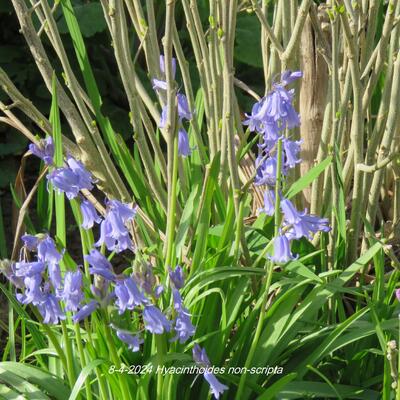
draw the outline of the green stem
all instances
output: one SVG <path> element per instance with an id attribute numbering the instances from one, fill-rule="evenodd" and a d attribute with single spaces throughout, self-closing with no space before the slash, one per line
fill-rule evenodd
<path id="1" fill-rule="evenodd" d="M 121 364 L 121 361 L 118 355 L 109 325 L 108 317 L 105 312 L 102 312 L 105 323 L 104 322 L 104 327 L 105 335 L 108 346 L 110 353 L 112 362 L 114 363 L 117 368 L 119 368 Z M 125 375 L 122 372 L 120 383 L 121 381 L 121 386 L 122 398 L 125 400 L 130 400 L 131 398 L 129 393 L 129 389 L 127 384 Z"/>
<path id="2" fill-rule="evenodd" d="M 263 297 L 260 313 L 255 333 L 245 364 L 245 371 L 248 369 L 253 359 L 261 333 L 266 312 L 266 307 L 268 299 L 269 290 L 271 285 L 272 277 L 274 266 L 273 262 L 268 260 L 266 264 L 268 268 L 267 281 L 266 279 L 265 285 L 262 291 Z M 281 171 L 282 169 L 282 139 L 280 138 L 277 144 L 277 166 L 276 175 L 275 198 L 275 220 L 274 237 L 278 237 L 281 219 L 280 208 L 280 201 L 279 192 L 281 187 L 282 177 Z M 241 400 L 244 389 L 247 375 L 246 372 L 241 375 L 238 390 L 236 396 L 237 400 Z M 269 243 L 267 247 L 271 247 Z"/>
<path id="3" fill-rule="evenodd" d="M 176 134 L 175 136 L 173 148 L 173 158 L 172 179 L 171 186 L 169 191 L 170 195 L 170 202 L 168 211 L 167 222 L 167 236 L 166 240 L 167 248 L 165 262 L 165 268 L 172 265 L 173 257 L 174 237 L 175 233 L 176 213 L 177 191 L 178 164 L 178 138 Z"/>
<path id="4" fill-rule="evenodd" d="M 71 343 L 68 337 L 67 327 L 65 321 L 61 321 L 61 325 L 63 336 L 64 343 L 65 347 L 66 357 L 66 362 L 68 379 L 71 387 L 73 387 L 73 386 L 75 382 L 75 374 L 73 361 L 72 348 Z"/>
<path id="5" fill-rule="evenodd" d="M 86 365 L 86 357 L 85 357 L 83 345 L 80 331 L 80 327 L 79 324 L 74 324 L 74 328 L 76 337 L 76 342 L 79 354 L 82 370 Z M 87 377 L 87 379 L 85 379 L 85 386 L 86 396 L 87 400 L 91 400 L 93 398 L 91 388 L 90 381 Z"/>
<path id="6" fill-rule="evenodd" d="M 154 335 L 155 339 L 157 354 L 157 367 L 162 367 L 164 360 L 165 349 L 163 337 L 162 335 L 156 335 L 158 334 Z M 159 371 L 157 375 L 157 399 L 162 399 L 163 397 L 163 391 L 164 379 L 162 371 Z"/>

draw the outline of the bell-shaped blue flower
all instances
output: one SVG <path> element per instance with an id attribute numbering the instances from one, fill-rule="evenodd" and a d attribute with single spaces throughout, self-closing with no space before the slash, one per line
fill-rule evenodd
<path id="1" fill-rule="evenodd" d="M 59 302 L 55 295 L 51 293 L 45 294 L 43 299 L 37 306 L 38 309 L 43 318 L 43 324 L 58 324 L 60 320 L 64 320 L 65 316 L 61 309 Z"/>
<path id="2" fill-rule="evenodd" d="M 188 156 L 191 154 L 191 150 L 189 142 L 188 134 L 185 129 L 181 128 L 178 131 L 178 154 L 184 157 Z"/>
<path id="3" fill-rule="evenodd" d="M 274 215 L 275 209 L 275 195 L 273 191 L 268 189 L 264 191 L 263 200 L 264 198 L 264 206 L 258 210 L 260 213 L 264 213 L 269 216 L 270 216 Z"/>
<path id="4" fill-rule="evenodd" d="M 211 392 L 217 400 L 218 398 L 219 400 L 220 395 L 225 391 L 229 389 L 228 386 L 225 385 L 218 381 L 218 380 L 213 373 L 205 371 L 203 375 L 205 379 L 208 383 L 210 387 Z"/>
<path id="5" fill-rule="evenodd" d="M 299 222 L 305 214 L 305 212 L 299 213 L 291 201 L 287 199 L 282 199 L 280 203 L 280 206 L 282 211 L 284 215 L 285 222 L 289 224 L 294 224 Z"/>
<path id="6" fill-rule="evenodd" d="M 169 266 L 168 268 L 169 272 L 169 276 L 173 285 L 176 289 L 179 289 L 183 287 L 184 286 L 184 282 L 183 269 L 178 264 L 175 269 L 176 270 L 172 270 Z"/>
<path id="7" fill-rule="evenodd" d="M 96 310 L 99 305 L 98 301 L 92 300 L 87 304 L 82 307 L 72 318 L 73 322 L 77 323 L 84 319 L 88 317 Z"/>
<path id="8" fill-rule="evenodd" d="M 101 218 L 97 213 L 96 209 L 93 204 L 89 201 L 85 200 L 81 202 L 80 206 L 83 219 L 82 226 L 85 230 L 89 229 L 93 227 L 94 223 L 99 223 L 101 222 Z"/>
<path id="9" fill-rule="evenodd" d="M 21 236 L 21 240 L 24 242 L 24 246 L 30 251 L 36 251 L 39 241 L 38 237 L 33 235 L 27 234 L 25 234 Z"/>
<path id="10" fill-rule="evenodd" d="M 116 329 L 116 334 L 119 339 L 123 342 L 127 344 L 128 344 L 128 348 L 133 352 L 136 352 L 140 350 L 140 344 L 144 343 L 143 339 L 139 338 L 139 336 L 134 336 Z"/>
<path id="11" fill-rule="evenodd" d="M 205 372 L 203 373 L 204 379 L 208 382 L 211 391 L 215 398 L 218 399 L 220 395 L 226 390 L 228 390 L 228 387 L 219 382 L 215 375 L 206 368 Z M 203 367 L 210 367 L 210 362 L 204 348 L 203 349 L 196 343 L 192 350 L 193 354 L 193 358 L 195 362 Z"/>
<path id="12" fill-rule="evenodd" d="M 286 235 L 280 235 L 274 238 L 273 246 L 273 255 L 269 257 L 273 262 L 280 263 L 285 263 L 295 258 L 291 252 L 290 248 L 290 244 L 289 240 Z"/>
<path id="13" fill-rule="evenodd" d="M 61 295 L 62 300 L 65 302 L 65 311 L 77 311 L 80 304 L 84 297 L 82 289 L 83 284 L 82 277 L 82 273 L 80 269 L 74 271 L 67 271 L 64 278 L 64 286 Z"/>
<path id="14" fill-rule="evenodd" d="M 161 334 L 165 332 L 169 332 L 171 329 L 171 323 L 161 311 L 155 306 L 149 305 L 144 308 L 143 314 L 143 318 L 145 326 L 145 329 L 154 334 Z"/>
<path id="15" fill-rule="evenodd" d="M 122 314 L 127 309 L 132 310 L 135 306 L 146 305 L 149 303 L 148 299 L 144 295 L 139 289 L 136 284 L 136 283 L 132 277 L 129 277 L 122 280 L 117 280 L 115 285 L 116 305 L 119 310 L 119 314 Z"/>
<path id="16" fill-rule="evenodd" d="M 31 277 L 38 274 L 40 275 L 45 269 L 46 266 L 44 262 L 40 261 L 35 261 L 37 262 L 17 262 L 15 265 L 15 275 L 18 277 Z"/>
<path id="17" fill-rule="evenodd" d="M 52 165 L 53 163 L 54 151 L 54 146 L 53 141 L 51 136 L 49 136 L 45 139 L 41 139 L 39 142 L 39 145 L 32 143 L 29 145 L 29 149 L 31 153 L 43 160 L 46 165 Z"/>
<path id="18" fill-rule="evenodd" d="M 42 283 L 42 277 L 39 273 L 31 276 L 26 276 L 24 279 L 24 293 L 16 293 L 17 300 L 23 304 L 29 304 L 31 303 L 35 305 L 39 304 L 43 299 L 43 293 L 41 285 Z"/>
<path id="19" fill-rule="evenodd" d="M 108 280 L 114 280 L 115 275 L 112 270 L 112 266 L 108 259 L 96 249 L 92 249 L 89 254 L 84 257 L 91 267 L 89 269 L 90 273 L 93 274 L 99 275 Z"/>
<path id="20" fill-rule="evenodd" d="M 285 165 L 289 168 L 294 168 L 296 164 L 301 162 L 301 160 L 298 156 L 300 151 L 300 145 L 303 141 L 293 141 L 288 139 L 284 139 L 283 142 L 284 155 L 285 155 L 284 159 Z"/>

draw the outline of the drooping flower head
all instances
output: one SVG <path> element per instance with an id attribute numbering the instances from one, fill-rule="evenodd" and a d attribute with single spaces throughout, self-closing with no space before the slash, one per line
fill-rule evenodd
<path id="1" fill-rule="evenodd" d="M 66 163 L 68 166 L 55 169 L 49 174 L 47 176 L 48 181 L 60 192 L 64 192 L 69 200 L 76 197 L 81 189 L 91 190 L 93 187 L 93 178 L 89 171 L 87 171 L 81 162 L 68 155 Z"/>
<path id="2" fill-rule="evenodd" d="M 38 309 L 43 318 L 43 324 L 58 324 L 60 320 L 64 320 L 66 318 L 64 314 L 61 309 L 59 302 L 55 295 L 51 293 L 46 293 L 43 297 L 42 301 L 36 305 Z"/>
<path id="3" fill-rule="evenodd" d="M 275 209 L 275 195 L 273 191 L 268 189 L 264 191 L 264 197 L 263 195 L 264 202 L 264 206 L 257 211 L 260 213 L 264 213 L 269 216 L 270 216 L 274 215 Z"/>
<path id="4" fill-rule="evenodd" d="M 173 288 L 173 298 L 174 308 L 176 312 L 176 316 L 173 325 L 176 335 L 171 341 L 179 340 L 181 344 L 185 343 L 187 340 L 195 334 L 195 328 L 191 321 L 191 316 L 187 308 L 184 307 L 182 298 L 177 288 Z"/>
<path id="5" fill-rule="evenodd" d="M 128 230 L 126 224 L 134 218 L 136 214 L 136 207 L 134 208 L 117 200 L 109 200 L 107 204 L 107 212 L 105 217 L 100 226 L 100 238 L 94 246 L 100 246 L 104 243 L 108 250 L 118 252 L 128 249 L 134 250 L 133 244 Z"/>
<path id="6" fill-rule="evenodd" d="M 133 352 L 136 352 L 140 350 L 140 344 L 144 343 L 143 339 L 139 338 L 139 336 L 134 336 L 116 329 L 116 334 L 119 339 L 123 342 L 127 344 L 128 344 L 128 348 Z"/>
<path id="7" fill-rule="evenodd" d="M 229 389 L 227 386 L 218 381 L 218 380 L 213 373 L 209 372 L 207 368 L 203 374 L 204 378 L 208 382 L 211 391 L 215 398 L 218 399 L 220 395 L 225 391 Z M 198 344 L 195 344 L 192 351 L 194 361 L 198 364 L 203 367 L 210 367 L 210 362 L 206 353 L 205 349 L 200 347 Z"/>
<path id="8" fill-rule="evenodd" d="M 92 249 L 89 254 L 84 257 L 87 262 L 88 262 L 90 266 L 89 270 L 91 274 L 99 275 L 106 279 L 110 281 L 114 280 L 115 275 L 112 270 L 112 266 L 108 259 L 96 249 Z"/>
<path id="9" fill-rule="evenodd" d="M 181 127 L 178 131 L 178 154 L 184 157 L 190 156 L 192 151 L 190 147 L 188 135 L 186 131 L 182 128 Z"/>
<path id="10" fill-rule="evenodd" d="M 288 238 L 284 233 L 283 235 L 279 235 L 273 239 L 274 241 L 273 246 L 273 255 L 269 257 L 273 262 L 280 263 L 285 263 L 295 258 L 291 252 L 290 247 L 290 243 Z"/>
<path id="11" fill-rule="evenodd" d="M 30 251 L 35 251 L 37 250 L 37 246 L 39 242 L 39 238 L 36 236 L 28 234 L 23 234 L 25 235 L 21 236 L 21 240 L 24 242 L 24 246 Z"/>
<path id="12" fill-rule="evenodd" d="M 102 219 L 101 218 L 97 213 L 97 212 L 94 206 L 90 201 L 86 200 L 85 200 L 81 202 L 80 206 L 83 219 L 82 226 L 85 230 L 89 229 L 93 227 L 94 223 L 100 223 Z"/>
<path id="13" fill-rule="evenodd" d="M 168 268 L 169 272 L 169 276 L 173 285 L 176 289 L 181 289 L 184 285 L 184 280 L 183 269 L 178 264 L 175 269 L 176 270 L 172 270 L 169 266 Z"/>
<path id="14" fill-rule="evenodd" d="M 139 289 L 135 281 L 132 277 L 129 277 L 116 281 L 115 290 L 115 294 L 117 299 L 115 303 L 119 310 L 119 314 L 122 314 L 126 309 L 131 310 L 136 306 L 146 305 L 149 304 L 149 301 Z"/>
<path id="15" fill-rule="evenodd" d="M 36 305 L 40 303 L 43 299 L 42 281 L 42 277 L 39 273 L 34 275 L 24 277 L 23 281 L 24 283 L 24 293 L 17 293 L 16 296 L 18 301 L 23 304 L 31 304 Z"/>
<path id="16" fill-rule="evenodd" d="M 82 277 L 82 273 L 80 269 L 75 270 L 77 271 L 67 271 L 64 278 L 64 286 L 61 295 L 62 300 L 65 302 L 65 311 L 77 311 L 78 308 L 84 297 L 82 289 L 83 284 Z"/>
<path id="17" fill-rule="evenodd" d="M 96 300 L 92 300 L 87 304 L 86 304 L 82 307 L 80 309 L 72 318 L 73 322 L 77 323 L 84 319 L 88 317 L 98 308 L 99 304 Z"/>
<path id="18" fill-rule="evenodd" d="M 29 149 L 31 153 L 43 160 L 46 165 L 52 165 L 53 163 L 54 151 L 54 146 L 53 141 L 51 136 L 48 136 L 48 137 L 39 141 L 39 145 L 32 143 L 29 145 Z"/>
<path id="19" fill-rule="evenodd" d="M 169 332 L 171 329 L 171 323 L 166 317 L 157 307 L 152 305 L 147 305 L 149 306 L 145 306 L 143 313 L 143 318 L 145 325 L 145 329 L 154 334 L 161 334 L 165 332 Z"/>

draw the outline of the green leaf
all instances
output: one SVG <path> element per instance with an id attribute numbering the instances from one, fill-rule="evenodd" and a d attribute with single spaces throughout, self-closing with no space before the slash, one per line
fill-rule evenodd
<path id="1" fill-rule="evenodd" d="M 38 386 L 41 390 L 46 392 L 52 398 L 58 400 L 66 400 L 69 396 L 69 389 L 64 385 L 63 380 L 53 375 L 38 368 L 28 365 L 15 362 L 0 362 L 0 369 L 7 371 L 17 376 L 30 383 Z M 37 398 L 43 398 L 42 396 Z"/>
<path id="2" fill-rule="evenodd" d="M 91 2 L 80 5 L 76 5 L 74 8 L 75 15 L 80 27 L 81 32 L 84 37 L 90 37 L 94 35 L 99 32 L 103 32 L 106 28 L 106 22 L 104 18 L 104 14 L 100 3 L 96 2 Z M 60 33 L 65 34 L 69 32 L 68 26 L 64 17 L 62 17 L 58 23 L 58 28 Z"/>
<path id="3" fill-rule="evenodd" d="M 295 195 L 300 192 L 314 181 L 330 164 L 332 160 L 332 156 L 329 156 L 324 160 L 320 163 L 312 168 L 302 177 L 291 185 L 291 186 L 284 196 L 289 199 Z"/>
<path id="4" fill-rule="evenodd" d="M 236 38 L 234 56 L 236 60 L 255 67 L 262 68 L 263 64 L 261 49 L 261 27 L 257 17 L 254 13 L 253 15 L 240 15 L 237 17 Z"/>
<path id="5" fill-rule="evenodd" d="M 104 361 L 99 359 L 95 359 L 86 365 L 81 371 L 77 379 L 69 397 L 68 400 L 75 400 L 78 396 L 81 389 L 85 381 L 93 370 L 99 365 L 104 363 Z"/>

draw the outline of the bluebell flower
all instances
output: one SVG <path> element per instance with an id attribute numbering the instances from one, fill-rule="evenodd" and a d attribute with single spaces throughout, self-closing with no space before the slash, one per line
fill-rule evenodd
<path id="1" fill-rule="evenodd" d="M 84 189 L 91 190 L 93 187 L 93 178 L 91 174 L 84 166 L 81 162 L 77 160 L 70 156 L 68 156 L 67 159 L 67 163 L 69 167 L 73 172 L 76 176 L 78 181 L 78 185 L 80 189 Z"/>
<path id="2" fill-rule="evenodd" d="M 171 341 L 179 340 L 181 344 L 187 341 L 189 337 L 193 336 L 195 332 L 195 328 L 191 321 L 191 316 L 188 310 L 184 307 L 181 295 L 177 289 L 173 288 L 172 292 L 173 296 L 174 309 L 176 310 L 177 314 L 174 321 L 174 328 L 176 335 Z"/>
<path id="3" fill-rule="evenodd" d="M 167 107 L 166 105 L 162 107 L 162 113 L 161 111 L 160 121 L 158 126 L 160 127 L 158 128 L 164 129 L 166 125 L 167 119 Z"/>
<path id="4" fill-rule="evenodd" d="M 35 262 L 19 262 L 15 263 L 15 276 L 20 277 L 31 277 L 34 275 L 40 275 L 45 269 L 45 263 L 41 261 L 37 261 Z"/>
<path id="5" fill-rule="evenodd" d="M 160 69 L 163 75 L 164 74 L 165 76 L 165 59 L 164 55 L 160 55 L 160 61 L 159 59 L 160 65 Z M 172 76 L 175 77 L 176 73 L 176 60 L 173 56 L 171 59 L 172 72 Z"/>
<path id="6" fill-rule="evenodd" d="M 29 151 L 30 149 L 31 153 L 43 160 L 46 165 L 52 165 L 53 163 L 54 151 L 54 146 L 53 141 L 51 136 L 49 136 L 45 139 L 41 139 L 38 146 L 32 142 L 29 146 Z"/>
<path id="7" fill-rule="evenodd" d="M 285 86 L 302 77 L 303 75 L 301 71 L 296 71 L 292 72 L 291 70 L 285 70 L 281 75 L 281 85 L 284 86 Z"/>
<path id="8" fill-rule="evenodd" d="M 184 282 L 183 269 L 178 264 L 175 269 L 176 270 L 172 270 L 169 266 L 168 268 L 169 272 L 169 276 L 173 285 L 176 289 L 179 289 L 183 287 L 184 286 Z"/>
<path id="9" fill-rule="evenodd" d="M 158 299 L 160 297 L 164 290 L 164 286 L 162 285 L 157 285 L 154 289 L 154 297 Z"/>
<path id="10" fill-rule="evenodd" d="M 48 263 L 56 264 L 60 262 L 62 258 L 61 252 L 60 254 L 57 249 L 55 243 L 53 239 L 47 235 L 46 235 L 44 239 L 40 240 L 37 247 L 38 259 L 41 261 Z"/>
<path id="11" fill-rule="evenodd" d="M 37 236 L 32 235 L 28 234 L 25 234 L 21 236 L 21 240 L 24 242 L 24 246 L 30 251 L 35 251 L 37 250 L 37 246 L 39 242 L 39 240 Z"/>
<path id="12" fill-rule="evenodd" d="M 52 284 L 55 289 L 59 289 L 61 286 L 61 273 L 60 268 L 58 264 L 50 263 L 48 263 L 48 272 L 49 278 Z"/>
<path id="13" fill-rule="evenodd" d="M 196 363 L 201 365 L 205 367 L 210 366 L 210 362 L 207 355 L 205 348 L 202 348 L 196 343 L 193 348 L 192 350 L 193 358 Z"/>
<path id="14" fill-rule="evenodd" d="M 88 317 L 98 308 L 99 304 L 97 301 L 93 300 L 87 304 L 82 307 L 72 318 L 73 322 L 77 323 L 84 319 Z"/>
<path id="15" fill-rule="evenodd" d="M 218 380 L 213 373 L 206 371 L 205 371 L 203 375 L 205 379 L 208 383 L 210 386 L 211 392 L 217 400 L 218 398 L 219 400 L 219 396 L 225 391 L 229 389 L 228 386 L 225 385 L 218 381 Z"/>
<path id="16" fill-rule="evenodd" d="M 270 216 L 274 215 L 275 211 L 275 195 L 273 191 L 268 189 L 264 191 L 263 200 L 264 198 L 264 206 L 258 210 L 260 213 L 264 213 L 269 216 Z"/>
<path id="17" fill-rule="evenodd" d="M 143 318 L 145 326 L 145 329 L 154 334 L 161 334 L 165 332 L 163 331 L 169 332 L 171 328 L 171 323 L 161 311 L 155 306 L 151 305 L 145 307 L 143 313 Z"/>
<path id="18" fill-rule="evenodd" d="M 195 334 L 195 328 L 191 321 L 190 315 L 185 308 L 180 309 L 178 312 L 174 322 L 174 328 L 176 335 L 171 341 L 179 340 L 181 344 L 185 343 L 187 340 Z"/>
<path id="19" fill-rule="evenodd" d="M 108 280 L 114 280 L 115 276 L 112 270 L 112 266 L 108 259 L 96 249 L 92 249 L 89 254 L 84 257 L 91 267 L 89 269 L 90 273 L 99 275 Z"/>
<path id="20" fill-rule="evenodd" d="M 184 94 L 178 93 L 177 94 L 178 112 L 178 116 L 180 120 L 184 119 L 189 120 L 192 118 L 192 114 L 189 108 L 188 102 L 186 97 Z"/>
<path id="21" fill-rule="evenodd" d="M 156 78 L 152 79 L 153 87 L 155 90 L 159 89 L 163 90 L 167 90 L 167 84 L 165 80 L 159 79 L 154 79 Z M 163 76 L 165 77 L 165 60 L 163 55 L 160 55 L 160 69 Z M 176 60 L 173 56 L 172 59 L 172 73 L 173 77 L 175 77 L 176 71 Z"/>
<path id="22" fill-rule="evenodd" d="M 189 142 L 188 134 L 185 129 L 181 128 L 178 131 L 178 154 L 185 157 L 190 155 L 191 154 L 191 150 Z"/>
<path id="23" fill-rule="evenodd" d="M 100 228 L 100 238 L 95 244 L 95 246 L 100 246 L 104 243 L 108 250 L 118 252 L 128 249 L 134 250 L 133 244 L 126 226 L 126 223 L 132 220 L 136 214 L 136 208 L 132 208 L 128 205 L 116 200 L 110 200 L 107 205 L 107 212 L 105 218 L 101 223 Z"/>
<path id="24" fill-rule="evenodd" d="M 85 230 L 89 229 L 93 227 L 94 223 L 99 223 L 101 222 L 101 218 L 97 213 L 96 209 L 93 204 L 89 201 L 85 200 L 81 202 L 80 206 L 83 219 L 82 226 Z"/>
<path id="25" fill-rule="evenodd" d="M 181 310 L 183 307 L 183 301 L 179 291 L 177 289 L 173 288 L 172 291 L 173 297 L 173 301 L 175 310 Z"/>
<path id="26" fill-rule="evenodd" d="M 51 293 L 46 293 L 43 298 L 41 302 L 36 305 L 38 309 L 43 318 L 43 324 L 58 324 L 60 320 L 64 320 L 65 316 L 61 309 L 59 302 L 55 295 Z"/>
<path id="27" fill-rule="evenodd" d="M 213 373 L 209 372 L 207 368 L 206 369 L 203 375 L 206 380 L 210 386 L 211 392 L 217 400 L 224 391 L 229 389 L 225 384 L 220 383 Z M 211 367 L 210 366 L 210 362 L 207 356 L 206 352 L 204 348 L 203 349 L 196 343 L 193 348 L 193 357 L 194 361 L 204 367 Z"/>
<path id="28" fill-rule="evenodd" d="M 72 199 L 76 197 L 81 189 L 91 190 L 93 187 L 93 179 L 91 174 L 85 168 L 81 162 L 74 159 L 74 158 L 70 156 L 66 158 L 68 167 L 63 167 L 55 169 L 49 174 L 47 176 L 48 181 L 60 192 L 65 192 L 68 199 Z"/>
<path id="29" fill-rule="evenodd" d="M 47 175 L 48 181 L 60 192 L 64 192 L 68 199 L 72 199 L 76 197 L 80 190 L 78 183 L 78 178 L 71 169 L 62 167 L 55 169 Z"/>
<path id="30" fill-rule="evenodd" d="M 247 112 L 245 115 L 247 119 L 242 122 L 242 124 L 248 126 L 250 131 L 251 132 L 256 131 L 260 133 L 263 132 L 263 121 L 258 118 L 259 112 L 265 101 L 265 98 L 264 98 L 257 102 L 253 105 L 251 114 L 247 114 Z"/>
<path id="31" fill-rule="evenodd" d="M 134 276 L 135 281 L 145 293 L 153 297 L 158 298 L 164 290 L 163 285 L 157 285 L 157 281 L 153 273 L 153 268 L 150 264 L 146 263 L 139 266 L 139 270 L 135 271 Z"/>
<path id="32" fill-rule="evenodd" d="M 283 212 L 285 221 L 289 224 L 294 224 L 299 222 L 305 214 L 305 212 L 299 213 L 291 201 L 287 199 L 282 199 L 280 203 L 280 205 L 282 212 Z"/>
<path id="33" fill-rule="evenodd" d="M 62 256 L 58 251 L 53 240 L 48 235 L 42 240 L 40 241 L 37 248 L 38 256 L 39 260 L 47 263 L 48 269 L 49 277 L 54 287 L 58 289 L 61 285 L 61 274 L 59 264 L 62 258 Z"/>
<path id="34" fill-rule="evenodd" d="M 122 314 L 127 309 L 132 310 L 136 306 L 145 305 L 149 303 L 148 299 L 142 293 L 137 286 L 133 278 L 129 277 L 122 280 L 117 280 L 115 287 L 115 294 L 117 299 L 115 303 L 119 310 L 119 314 Z"/>
<path id="35" fill-rule="evenodd" d="M 287 235 L 289 239 L 300 239 L 301 237 L 305 237 L 311 239 L 313 234 L 319 231 L 329 232 L 330 230 L 328 219 L 324 218 L 320 218 L 316 216 L 304 214 L 297 222 L 293 223 L 290 229 L 288 230 Z"/>
<path id="36" fill-rule="evenodd" d="M 284 161 L 286 166 L 290 168 L 294 168 L 296 164 L 301 162 L 301 160 L 298 156 L 300 151 L 300 145 L 303 141 L 294 141 L 287 139 L 283 139 L 283 147 L 285 156 L 285 160 Z"/>
<path id="37" fill-rule="evenodd" d="M 42 277 L 39 273 L 31 276 L 26 276 L 24 279 L 24 293 L 16 293 L 17 300 L 23 304 L 29 304 L 31 303 L 35 305 L 39 304 L 43 299 L 43 293 L 41 285 L 42 283 Z"/>
<path id="38" fill-rule="evenodd" d="M 3 260 L 3 263 L 0 264 L 0 272 L 4 274 L 7 279 L 17 288 L 22 289 L 24 288 L 24 280 L 22 277 L 18 277 L 16 274 L 16 263 L 12 262 L 7 262 L 7 260 Z"/>
<path id="39" fill-rule="evenodd" d="M 144 341 L 137 336 L 134 336 L 126 333 L 119 330 L 116 330 L 116 334 L 119 339 L 125 343 L 128 344 L 128 348 L 133 352 L 136 352 L 140 350 L 140 346 Z"/>
<path id="40" fill-rule="evenodd" d="M 295 258 L 291 252 L 290 247 L 290 243 L 288 237 L 285 235 L 279 235 L 272 240 L 274 240 L 273 245 L 273 255 L 269 257 L 273 262 L 280 263 L 285 263 Z"/>
<path id="41" fill-rule="evenodd" d="M 82 273 L 80 269 L 75 270 L 77 271 L 67 271 L 64 278 L 64 286 L 61 295 L 62 300 L 65 302 L 65 311 L 76 311 L 84 297 L 82 289 L 83 282 L 82 281 Z"/>
<path id="42" fill-rule="evenodd" d="M 275 157 L 269 157 L 260 164 L 256 164 L 257 171 L 254 182 L 256 186 L 263 185 L 267 185 L 274 186 L 276 181 L 277 165 L 277 161 Z M 259 163 L 262 160 L 258 160 Z"/>

